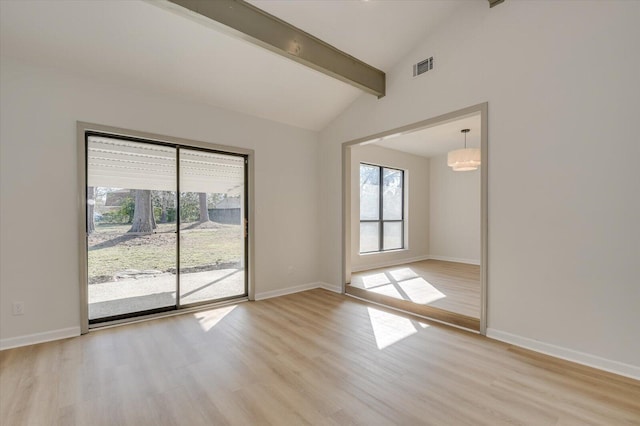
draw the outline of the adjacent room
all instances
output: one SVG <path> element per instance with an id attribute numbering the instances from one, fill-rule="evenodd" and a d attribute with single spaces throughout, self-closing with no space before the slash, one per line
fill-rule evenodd
<path id="1" fill-rule="evenodd" d="M 365 299 L 480 332 L 482 306 L 481 251 L 481 148 L 482 120 L 479 112 L 464 117 L 451 119 L 425 128 L 398 133 L 350 146 L 350 202 L 345 206 L 351 227 L 349 244 L 351 280 L 347 280 L 346 293 Z"/>
<path id="2" fill-rule="evenodd" d="M 640 112 L 640 1 L 584 0 L 128 0 L 0 0 L 0 425 L 501 425 L 640 425 L 640 180 L 636 120 Z"/>

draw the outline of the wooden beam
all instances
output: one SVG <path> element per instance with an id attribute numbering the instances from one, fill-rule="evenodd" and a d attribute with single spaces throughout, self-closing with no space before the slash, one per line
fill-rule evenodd
<path id="1" fill-rule="evenodd" d="M 384 72 L 355 58 L 323 41 L 264 11 L 242 0 L 167 0 L 180 8 L 170 7 L 175 10 L 220 24 L 227 30 L 239 37 L 340 80 L 379 97 L 384 97 L 386 85 Z"/>

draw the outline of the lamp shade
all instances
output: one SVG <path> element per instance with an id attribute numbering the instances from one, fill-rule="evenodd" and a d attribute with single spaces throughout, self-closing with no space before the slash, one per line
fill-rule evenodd
<path id="1" fill-rule="evenodd" d="M 453 171 L 468 171 L 475 170 L 481 165 L 481 152 L 479 148 L 465 148 L 452 151 L 449 152 L 447 158 L 447 163 L 449 167 L 452 167 Z"/>

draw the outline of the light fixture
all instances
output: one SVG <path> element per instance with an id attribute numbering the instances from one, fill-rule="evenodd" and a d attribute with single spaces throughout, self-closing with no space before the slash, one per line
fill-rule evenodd
<path id="1" fill-rule="evenodd" d="M 454 171 L 468 171 L 475 170 L 480 166 L 481 160 L 481 153 L 479 148 L 466 148 L 466 136 L 470 129 L 464 129 L 460 131 L 465 135 L 465 140 L 464 149 L 460 149 L 448 152 L 447 163 Z"/>

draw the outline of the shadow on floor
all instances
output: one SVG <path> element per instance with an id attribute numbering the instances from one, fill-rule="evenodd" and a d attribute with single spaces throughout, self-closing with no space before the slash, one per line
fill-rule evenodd
<path id="1" fill-rule="evenodd" d="M 88 315 L 90 320 L 103 318 L 160 308 L 172 306 L 176 305 L 175 292 L 163 292 L 146 295 L 122 298 L 100 302 L 90 303 Z"/>

